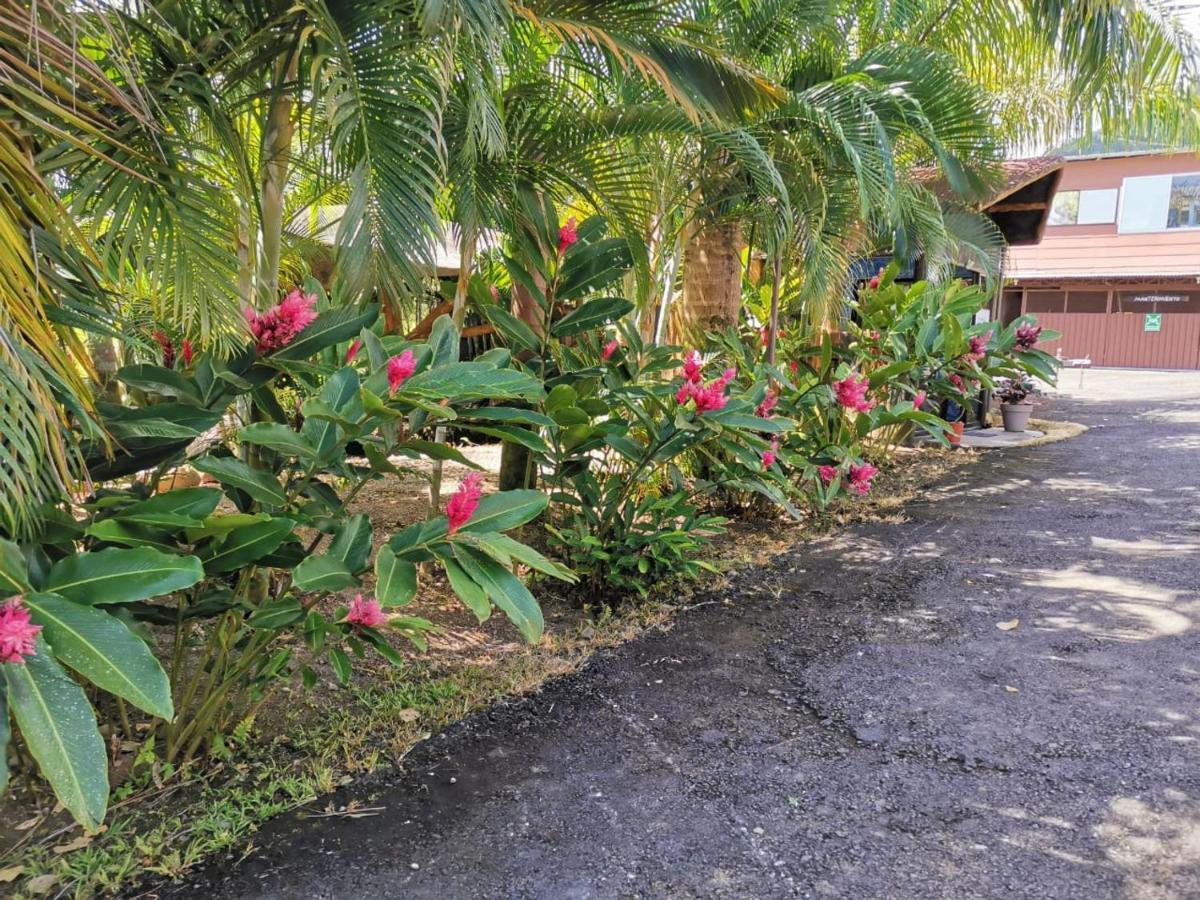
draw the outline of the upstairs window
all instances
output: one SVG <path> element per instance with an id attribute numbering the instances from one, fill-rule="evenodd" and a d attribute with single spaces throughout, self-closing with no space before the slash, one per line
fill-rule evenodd
<path id="1" fill-rule="evenodd" d="M 1055 195 L 1047 225 L 1071 225 L 1112 224 L 1116 219 L 1118 188 L 1065 191 L 1059 191 Z"/>
<path id="2" fill-rule="evenodd" d="M 1124 180 L 1118 228 L 1121 233 L 1158 232 L 1179 229 L 1200 228 L 1200 173 L 1131 177 Z"/>

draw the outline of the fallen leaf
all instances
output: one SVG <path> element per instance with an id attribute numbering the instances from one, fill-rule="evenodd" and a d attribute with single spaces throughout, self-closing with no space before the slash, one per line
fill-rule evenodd
<path id="1" fill-rule="evenodd" d="M 1009 685 L 1005 685 L 1005 692 L 1015 693 L 1019 692 L 1019 689 L 1013 686 Z"/>
<path id="2" fill-rule="evenodd" d="M 1014 618 L 1005 622 L 997 623 L 996 627 L 1001 630 L 1006 631 L 1010 631 L 1016 629 L 1020 622 L 1019 618 Z"/>
<path id="3" fill-rule="evenodd" d="M 53 874 L 44 874 L 31 879 L 25 884 L 25 890 L 29 893 L 38 895 L 47 893 L 58 883 L 58 876 Z"/>
<path id="4" fill-rule="evenodd" d="M 16 879 L 24 870 L 24 866 L 20 865 L 15 865 L 0 870 L 0 883 L 9 883 Z"/>
<path id="5" fill-rule="evenodd" d="M 60 855 L 80 849 L 89 845 L 92 841 L 92 837 L 85 834 L 65 844 L 57 845 L 52 848 L 53 852 Z"/>
<path id="6" fill-rule="evenodd" d="M 419 719 L 421 715 L 417 709 L 411 708 L 405 708 L 407 709 L 400 710 L 397 715 L 400 720 L 404 722 L 413 722 Z"/>
<path id="7" fill-rule="evenodd" d="M 39 824 L 42 820 L 42 816 L 35 816 L 16 825 L 15 830 L 21 831 L 28 830 Z"/>

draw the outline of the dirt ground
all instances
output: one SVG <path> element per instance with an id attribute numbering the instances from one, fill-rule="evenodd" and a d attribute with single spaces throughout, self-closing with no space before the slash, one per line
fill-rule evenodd
<path id="1" fill-rule="evenodd" d="M 689 601 L 673 624 L 596 655 L 587 667 L 531 695 L 472 716 L 414 749 L 399 773 L 343 791 L 337 802 L 366 802 L 385 811 L 375 818 L 314 821 L 282 816 L 259 834 L 260 853 L 240 865 L 218 864 L 166 894 L 177 897 L 913 897 L 1162 898 L 1200 895 L 1200 750 L 1196 559 L 1200 549 L 1200 389 L 1129 392 L 1124 383 L 1116 396 L 1046 400 L 1040 415 L 1084 422 L 1091 429 L 1073 440 L 998 453 L 949 474 L 923 500 L 786 552 Z"/>

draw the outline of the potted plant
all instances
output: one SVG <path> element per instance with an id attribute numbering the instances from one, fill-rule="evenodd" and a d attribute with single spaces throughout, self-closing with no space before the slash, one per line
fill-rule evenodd
<path id="1" fill-rule="evenodd" d="M 1033 380 L 1027 377 L 997 379 L 996 395 L 1000 399 L 1004 430 L 1010 432 L 1025 432 L 1033 409 L 1032 396 L 1036 391 L 1036 386 Z"/>

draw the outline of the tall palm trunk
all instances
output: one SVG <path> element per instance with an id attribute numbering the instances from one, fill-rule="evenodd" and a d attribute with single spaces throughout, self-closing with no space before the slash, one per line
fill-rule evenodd
<path id="1" fill-rule="evenodd" d="M 670 310 L 668 333 L 671 343 L 697 342 L 707 329 L 718 329 L 737 324 L 741 303 L 741 254 L 743 244 L 740 227 L 737 223 L 720 223 L 700 226 L 689 230 L 685 249 L 682 293 Z"/>
<path id="2" fill-rule="evenodd" d="M 293 49 L 278 61 L 273 94 L 264 133 L 264 160 L 261 184 L 262 230 L 262 257 L 259 271 L 261 278 L 259 285 L 261 293 L 269 303 L 274 303 L 278 293 L 278 283 L 281 254 L 284 201 L 294 129 L 292 86 L 297 78 L 299 59 L 298 49 Z"/>

